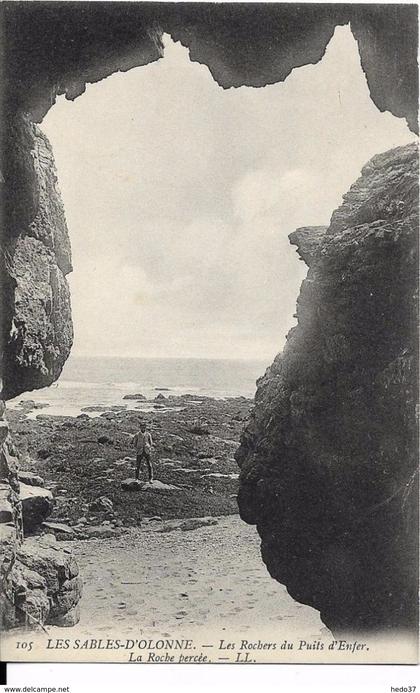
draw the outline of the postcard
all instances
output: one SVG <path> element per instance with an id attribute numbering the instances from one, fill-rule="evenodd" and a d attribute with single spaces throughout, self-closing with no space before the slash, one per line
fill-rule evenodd
<path id="1" fill-rule="evenodd" d="M 0 496 L 2 661 L 15 662 L 94 662 L 208 664 L 328 664 L 417 663 L 418 654 L 418 465 L 416 404 L 418 391 L 418 148 L 417 4 L 391 4 L 76 2 L 3 2 L 2 181 L 1 305 L 2 309 L 1 492 Z"/>

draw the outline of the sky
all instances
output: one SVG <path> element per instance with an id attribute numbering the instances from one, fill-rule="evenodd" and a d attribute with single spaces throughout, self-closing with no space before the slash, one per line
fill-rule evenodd
<path id="1" fill-rule="evenodd" d="M 295 69 L 285 82 L 260 89 L 246 87 L 224 90 L 215 83 L 207 67 L 190 61 L 186 49 L 165 36 L 165 57 L 150 65 L 115 74 L 87 88 L 73 103 L 60 96 L 40 126 L 52 143 L 72 246 L 74 271 L 69 278 L 75 334 L 73 354 L 99 356 L 175 357 L 270 359 L 283 347 L 286 333 L 295 323 L 296 298 L 307 268 L 289 243 L 287 235 L 300 226 L 328 224 L 331 215 L 365 163 L 375 154 L 414 140 L 404 120 L 379 112 L 371 101 L 355 42 L 348 27 L 338 27 L 320 64 Z"/>

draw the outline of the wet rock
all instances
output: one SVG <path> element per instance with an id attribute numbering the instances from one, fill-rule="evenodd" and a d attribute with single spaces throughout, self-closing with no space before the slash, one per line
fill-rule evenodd
<path id="1" fill-rule="evenodd" d="M 174 492 L 178 492 L 182 490 L 181 488 L 175 485 L 169 484 L 164 483 L 158 480 L 154 480 L 150 482 L 142 482 L 140 490 L 143 491 L 161 493 Z"/>
<path id="2" fill-rule="evenodd" d="M 46 533 L 53 534 L 60 540 L 73 539 L 75 535 L 74 529 L 66 524 L 47 521 L 42 523 L 41 527 Z"/>
<path id="3" fill-rule="evenodd" d="M 103 444 L 111 445 L 115 442 L 110 437 L 105 435 L 102 435 L 97 438 L 98 443 Z"/>
<path id="4" fill-rule="evenodd" d="M 146 401 L 146 397 L 143 394 L 139 393 L 137 394 L 127 394 L 123 396 L 123 400 L 129 400 Z"/>
<path id="5" fill-rule="evenodd" d="M 90 511 L 94 511 L 106 513 L 113 513 L 113 502 L 109 498 L 105 496 L 101 496 L 90 503 L 89 507 Z"/>
<path id="6" fill-rule="evenodd" d="M 51 513 L 53 509 L 53 497 L 51 491 L 40 487 L 27 485 L 20 482 L 20 497 L 22 505 L 23 525 L 25 534 L 32 534 L 37 528 Z"/>
<path id="7" fill-rule="evenodd" d="M 173 445 L 175 444 L 184 442 L 184 440 L 181 436 L 174 434 L 168 433 L 165 435 L 165 439 L 169 444 Z"/>
<path id="8" fill-rule="evenodd" d="M 133 479 L 126 479 L 121 482 L 121 486 L 124 490 L 131 491 L 144 491 L 161 493 L 176 491 L 180 491 L 183 490 L 174 485 L 170 484 L 166 484 L 158 480 L 154 480 L 150 482 L 144 482 L 139 480 Z"/>
<path id="9" fill-rule="evenodd" d="M 30 472 L 20 471 L 19 470 L 18 475 L 19 481 L 27 485 L 33 486 L 44 487 L 45 482 L 43 478 L 37 475 Z"/>
<path id="10" fill-rule="evenodd" d="M 157 532 L 166 534 L 179 529 L 179 524 L 174 524 L 166 523 L 160 527 L 155 531 Z"/>
<path id="11" fill-rule="evenodd" d="M 191 468 L 184 468 L 180 467 L 173 470 L 176 474 L 184 475 L 188 476 L 189 475 L 196 476 L 200 475 L 202 471 L 198 467 L 197 469 Z"/>
<path id="12" fill-rule="evenodd" d="M 234 473 L 228 474 L 227 474 L 215 472 L 211 473 L 205 474 L 200 478 L 217 480 L 224 481 L 235 481 L 239 478 L 239 474 Z"/>
<path id="13" fill-rule="evenodd" d="M 42 403 L 36 402 L 33 400 L 21 400 L 18 405 L 23 412 L 28 413 L 32 411 L 33 410 L 37 410 L 49 407 L 49 403 Z"/>
<path id="14" fill-rule="evenodd" d="M 206 483 L 211 485 L 211 487 L 217 491 L 228 490 L 230 491 L 237 490 L 239 483 L 239 475 L 235 473 L 228 474 L 215 472 L 212 472 L 201 475 L 202 481 Z"/>
<path id="15" fill-rule="evenodd" d="M 209 426 L 207 423 L 200 420 L 194 420 L 188 429 L 189 431 L 190 432 L 196 435 L 210 435 L 210 431 Z"/>
<path id="16" fill-rule="evenodd" d="M 94 413 L 105 412 L 103 413 L 112 412 L 117 412 L 124 411 L 127 405 L 89 405 L 81 408 L 81 412 L 90 412 Z"/>
<path id="17" fill-rule="evenodd" d="M 130 478 L 131 479 L 126 479 L 121 482 L 121 486 L 123 490 L 130 491 L 132 491 L 139 490 L 140 486 L 141 486 L 142 482 L 138 480 Z"/>

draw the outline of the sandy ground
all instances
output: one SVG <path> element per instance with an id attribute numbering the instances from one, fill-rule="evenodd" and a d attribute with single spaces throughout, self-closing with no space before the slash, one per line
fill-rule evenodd
<path id="1" fill-rule="evenodd" d="M 145 523 L 143 527 L 126 530 L 119 538 L 62 542 L 75 552 L 84 581 L 84 593 L 81 603 L 81 620 L 76 626 L 68 628 L 46 627 L 45 631 L 12 631 L 2 640 L 2 652 L 8 661 L 141 662 L 158 661 L 148 658 L 166 655 L 157 644 L 164 639 L 193 639 L 193 649 L 168 650 L 178 663 L 180 655 L 206 656 L 206 661 L 219 664 L 240 663 L 246 655 L 250 662 L 360 663 L 397 662 L 416 663 L 417 647 L 415 640 L 370 639 L 368 645 L 362 643 L 362 651 L 329 651 L 333 636 L 322 623 L 318 611 L 294 601 L 283 586 L 271 579 L 260 557 L 259 540 L 254 527 L 247 526 L 236 516 L 218 517 L 218 524 L 184 532 L 178 529 L 168 533 L 158 532 L 163 523 Z M 117 638 L 123 639 L 121 649 L 103 649 L 104 643 Z M 30 652 L 17 644 L 30 640 L 33 646 Z M 276 649 L 261 649 L 260 644 L 276 642 Z M 351 647 L 359 641 L 351 635 Z M 226 649 L 227 642 L 234 644 L 234 649 Z M 142 649 L 139 643 L 150 643 Z"/>
<path id="2" fill-rule="evenodd" d="M 260 632 L 273 631 L 278 639 L 282 632 L 287 636 L 314 638 L 324 637 L 327 632 L 316 610 L 297 603 L 289 596 L 285 588 L 270 577 L 260 557 L 259 538 L 254 527 L 247 526 L 236 515 L 218 518 L 218 525 L 188 531 L 158 532 L 163 523 L 149 523 L 149 527 L 130 530 L 117 539 L 83 541 L 70 543 L 78 561 L 84 581 L 84 593 L 81 604 L 81 620 L 76 629 L 96 637 L 108 634 L 112 623 L 113 633 L 133 638 L 133 631 L 138 635 L 190 637 L 192 630 L 223 635 L 232 632 L 254 637 Z"/>

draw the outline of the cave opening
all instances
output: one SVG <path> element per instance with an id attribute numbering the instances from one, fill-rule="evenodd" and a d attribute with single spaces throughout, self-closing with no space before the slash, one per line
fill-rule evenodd
<path id="1" fill-rule="evenodd" d="M 355 43 L 347 27 L 338 28 L 320 64 L 296 69 L 284 84 L 222 91 L 213 81 L 206 68 L 189 62 L 186 51 L 166 38 L 166 57 L 157 63 L 112 76 L 88 89 L 72 104 L 60 99 L 40 125 L 52 144 L 72 242 L 74 272 L 70 277 L 76 338 L 73 353 L 57 386 L 37 393 L 35 399 L 50 406 L 49 413 L 78 413 L 79 421 L 66 427 L 75 431 L 88 419 L 92 437 L 78 440 L 77 456 L 90 460 L 91 480 L 82 465 L 78 468 L 80 487 L 73 486 L 72 434 L 52 457 L 47 446 L 49 431 L 38 431 L 35 453 L 47 475 L 54 468 L 65 491 L 83 498 L 82 508 L 66 505 L 60 520 L 80 521 L 80 511 L 89 515 L 96 497 L 111 497 L 123 525 L 134 526 L 145 517 L 176 518 L 181 506 L 192 516 L 225 516 L 235 511 L 235 465 L 231 457 L 234 439 L 228 425 L 209 409 L 180 432 L 182 411 L 163 435 L 159 414 L 169 412 L 167 397 L 193 391 L 193 406 L 200 406 L 200 395 L 246 394 L 232 377 L 232 355 L 242 361 L 260 361 L 254 380 L 282 346 L 285 334 L 292 325 L 298 287 L 307 271 L 289 244 L 288 234 L 301 225 L 328 225 L 329 216 L 371 155 L 413 140 L 404 122 L 386 113 L 380 115 L 370 99 Z M 188 502 L 173 495 L 164 503 L 153 497 L 140 508 L 118 487 L 131 466 L 124 436 L 133 433 L 136 419 L 149 414 L 163 464 L 159 471 L 170 487 L 187 489 Z M 149 359 L 147 381 L 142 381 L 125 366 L 139 356 Z M 188 381 L 206 360 L 223 364 L 216 374 L 202 369 L 199 382 Z M 194 364 L 186 372 L 176 366 L 184 381 L 171 380 L 174 358 Z M 185 439 L 192 450 L 175 470 L 174 457 L 184 454 Z M 202 488 L 190 505 L 194 479 L 200 477 Z M 121 409 L 127 406 L 135 418 L 123 425 Z M 237 403 L 238 430 L 247 413 Z M 208 442 L 217 438 L 224 444 L 216 453 Z M 264 606 L 258 616 L 272 619 Z M 227 544 L 224 565 L 230 564 Z M 232 421 L 231 409 L 222 415 Z M 134 398 L 123 403 L 123 393 Z M 249 383 L 249 370 L 241 376 Z M 35 407 L 29 416 L 40 416 Z M 166 369 L 162 361 L 173 361 Z"/>
<path id="2" fill-rule="evenodd" d="M 165 35 L 165 57 L 154 64 L 113 75 L 87 88 L 86 93 L 70 103 L 61 97 L 40 125 L 52 144 L 72 245 L 73 271 L 68 277 L 71 288 L 75 342 L 63 374 L 76 372 L 72 367 L 75 357 L 126 358 L 134 357 L 220 360 L 234 358 L 253 362 L 250 372 L 252 382 L 279 351 L 294 320 L 296 297 L 306 270 L 288 241 L 288 234 L 303 225 L 328 225 L 331 212 L 372 154 L 412 140 L 405 122 L 388 113 L 380 114 L 371 101 L 354 39 L 348 27 L 338 27 L 320 64 L 295 69 L 286 82 L 259 89 L 244 87 L 222 91 L 205 67 L 189 61 L 188 51 Z M 226 367 L 216 378 L 228 377 Z"/>

